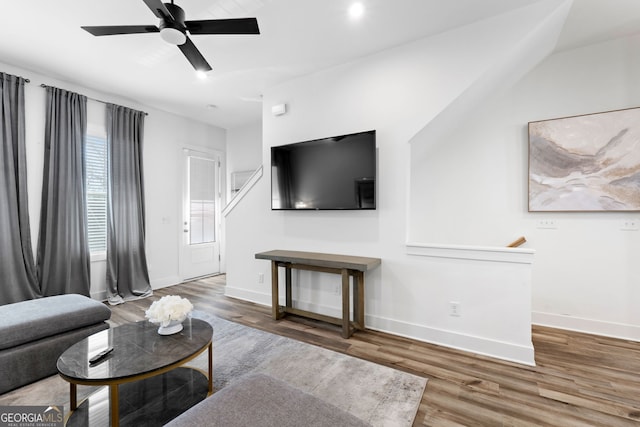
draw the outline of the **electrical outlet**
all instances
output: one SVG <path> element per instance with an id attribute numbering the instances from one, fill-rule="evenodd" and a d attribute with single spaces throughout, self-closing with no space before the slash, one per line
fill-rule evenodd
<path id="1" fill-rule="evenodd" d="M 635 220 L 624 220 L 622 224 L 620 229 L 626 231 L 638 231 L 639 229 L 639 221 Z"/>
<path id="2" fill-rule="evenodd" d="M 264 273 L 258 273 L 258 283 L 262 284 L 263 282 L 264 284 Z"/>
<path id="3" fill-rule="evenodd" d="M 449 303 L 449 314 L 450 316 L 459 317 L 461 316 L 461 302 L 452 301 L 450 302 Z"/>
<path id="4" fill-rule="evenodd" d="M 542 220 L 538 220 L 537 223 L 537 228 L 542 229 L 556 229 L 557 227 L 556 221 L 552 219 L 544 219 Z"/>

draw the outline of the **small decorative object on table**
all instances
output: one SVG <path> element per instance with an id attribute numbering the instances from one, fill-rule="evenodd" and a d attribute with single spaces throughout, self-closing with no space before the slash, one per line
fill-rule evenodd
<path id="1" fill-rule="evenodd" d="M 153 302 L 149 308 L 145 313 L 145 317 L 152 323 L 161 324 L 157 332 L 161 335 L 170 335 L 180 332 L 183 328 L 182 322 L 188 317 L 193 309 L 193 305 L 186 299 L 175 295 L 169 295 L 161 298 L 160 300 Z"/>

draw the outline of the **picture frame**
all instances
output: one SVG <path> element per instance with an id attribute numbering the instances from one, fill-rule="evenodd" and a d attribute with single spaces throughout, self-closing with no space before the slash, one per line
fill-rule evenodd
<path id="1" fill-rule="evenodd" d="M 531 122 L 528 122 L 529 149 L 528 198 L 528 212 L 550 212 L 555 211 L 574 212 L 591 212 L 606 211 L 629 212 L 640 211 L 640 108 L 624 109 Z"/>

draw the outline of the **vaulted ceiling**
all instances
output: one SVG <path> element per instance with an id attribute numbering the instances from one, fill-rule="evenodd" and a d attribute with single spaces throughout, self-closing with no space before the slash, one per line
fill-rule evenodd
<path id="1" fill-rule="evenodd" d="M 3 22 L 0 28 L 0 62 L 101 92 L 108 93 L 224 128 L 232 128 L 260 120 L 262 112 L 261 95 L 265 89 L 291 79 L 343 63 L 411 41 L 446 31 L 544 0 L 361 0 L 365 11 L 359 20 L 351 19 L 347 12 L 354 0 L 180 0 L 176 3 L 184 9 L 188 20 L 251 17 L 258 18 L 261 35 L 192 35 L 192 40 L 213 68 L 205 80 L 199 78 L 177 47 L 166 44 L 157 34 L 144 34 L 95 37 L 79 28 L 88 25 L 157 25 L 158 21 L 142 0 L 31 0 L 5 2 L 2 6 Z M 640 0 L 575 0 L 557 47 L 558 51 L 640 32 Z"/>

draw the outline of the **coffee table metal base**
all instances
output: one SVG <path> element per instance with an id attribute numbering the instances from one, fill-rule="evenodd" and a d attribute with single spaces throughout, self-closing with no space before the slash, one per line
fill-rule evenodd
<path id="1" fill-rule="evenodd" d="M 67 427 L 106 426 L 111 426 L 110 403 L 115 402 L 109 392 L 115 387 L 117 391 L 119 411 L 119 426 L 157 426 L 165 424 L 199 402 L 206 398 L 209 393 L 208 378 L 204 373 L 198 370 L 186 367 L 181 367 L 160 375 L 137 381 L 114 386 L 104 386 L 84 400 L 70 415 L 66 423 Z"/>
<path id="2" fill-rule="evenodd" d="M 195 387 L 193 395 L 199 398 L 192 403 L 175 405 L 179 411 L 171 416 L 174 417 L 213 392 L 213 355 L 212 340 L 213 330 L 210 324 L 200 319 L 192 318 L 185 322 L 183 331 L 170 337 L 157 334 L 157 326 L 145 321 L 121 325 L 95 334 L 73 345 L 59 357 L 57 364 L 59 376 L 70 383 L 70 413 L 80 420 L 77 424 L 69 418 L 71 425 L 102 425 L 96 421 L 87 424 L 83 416 L 74 414 L 83 412 L 89 417 L 93 417 L 93 412 L 106 413 L 106 417 L 101 415 L 107 425 L 118 427 L 124 410 L 129 414 L 138 412 L 134 405 L 148 406 L 148 402 L 163 404 L 149 407 L 161 413 L 165 411 L 165 407 L 175 395 L 173 391 L 193 382 L 197 378 L 204 377 L 203 394 Z M 108 400 L 86 399 L 80 406 L 87 406 L 78 412 L 77 385 L 102 387 Z M 115 349 L 103 361 L 93 366 L 88 363 L 93 348 L 100 348 L 110 344 Z M 208 372 L 200 372 L 183 365 L 208 350 Z M 141 422 L 150 419 L 149 410 L 145 409 Z M 129 425 L 158 425 L 158 423 L 144 424 L 134 422 Z M 167 375 L 177 369 L 179 374 Z M 144 381 L 146 385 L 135 386 Z"/>

